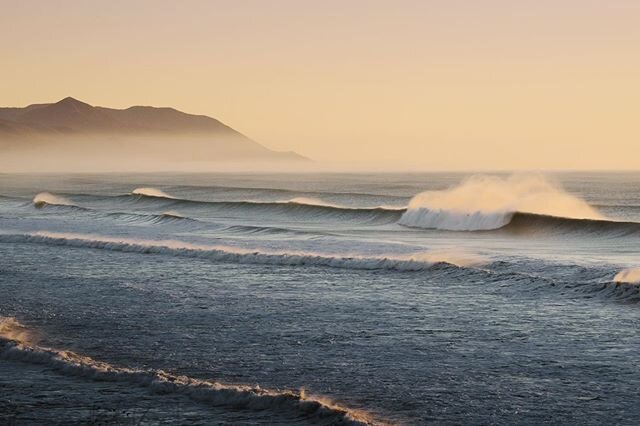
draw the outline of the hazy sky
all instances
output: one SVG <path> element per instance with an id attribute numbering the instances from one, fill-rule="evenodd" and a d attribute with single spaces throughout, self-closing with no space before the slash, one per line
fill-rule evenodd
<path id="1" fill-rule="evenodd" d="M 640 168 L 640 0 L 545 0 L 339 1 L 257 1 L 56 1 L 0 0 L 0 104 L 14 106 L 57 100 L 70 95 L 95 105 L 122 107 L 138 104 L 175 107 L 188 112 L 212 115 L 273 149 L 297 151 L 314 159 L 399 168 L 404 166 L 423 169 Z"/>

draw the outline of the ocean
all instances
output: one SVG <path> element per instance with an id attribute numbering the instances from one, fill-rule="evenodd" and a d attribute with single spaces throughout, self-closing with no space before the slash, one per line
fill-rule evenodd
<path id="1" fill-rule="evenodd" d="M 545 174 L 394 173 L 378 174 L 86 174 L 50 175 L 0 174 L 0 423 L 27 424 L 552 424 L 637 424 L 640 414 L 640 173 L 574 173 Z"/>

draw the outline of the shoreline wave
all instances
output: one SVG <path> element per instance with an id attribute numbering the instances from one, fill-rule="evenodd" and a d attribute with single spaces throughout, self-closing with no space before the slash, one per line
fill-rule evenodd
<path id="1" fill-rule="evenodd" d="M 182 376 L 174 375 L 161 370 L 142 370 L 119 367 L 72 352 L 42 347 L 29 343 L 27 338 L 23 340 L 26 328 L 15 319 L 0 317 L 0 359 L 47 366 L 64 375 L 84 378 L 96 381 L 122 382 L 131 385 L 147 388 L 152 392 L 160 394 L 173 393 L 183 394 L 195 401 L 236 409 L 245 409 L 257 411 L 269 410 L 275 413 L 290 413 L 297 416 L 327 421 L 337 425 L 365 425 L 384 424 L 373 420 L 368 414 L 361 411 L 342 407 L 321 397 L 308 396 L 304 391 L 283 391 L 264 389 L 258 386 L 234 385 Z"/>

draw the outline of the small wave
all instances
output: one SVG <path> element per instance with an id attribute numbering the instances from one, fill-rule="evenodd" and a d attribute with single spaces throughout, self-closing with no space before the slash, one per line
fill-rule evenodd
<path id="1" fill-rule="evenodd" d="M 161 216 L 174 219 L 186 219 L 186 217 L 179 213 L 175 211 L 166 211 L 161 214 Z"/>
<path id="2" fill-rule="evenodd" d="M 477 175 L 473 176 L 457 186 L 443 191 L 429 191 L 416 195 L 411 201 L 399 223 L 405 226 L 460 231 L 491 230 L 501 228 L 510 222 L 516 212 L 569 218 L 603 220 L 601 215 L 584 201 L 554 186 L 540 176 L 513 175 L 507 178 L 492 176 Z"/>
<path id="3" fill-rule="evenodd" d="M 298 252 L 263 251 L 222 246 L 195 244 L 173 240 L 138 240 L 92 235 L 60 233 L 39 232 L 31 234 L 0 234 L 0 241 L 35 243 L 148 254 L 158 254 L 209 259 L 222 262 L 269 265 L 296 266 L 312 266 L 359 270 L 381 270 L 405 272 L 426 271 L 438 264 L 452 267 L 476 266 L 482 263 L 459 254 L 454 256 L 453 252 L 441 251 L 425 252 L 403 257 L 393 256 L 332 255 Z"/>
<path id="4" fill-rule="evenodd" d="M 132 224 L 142 224 L 142 225 L 179 223 L 204 224 L 198 220 L 181 215 L 175 212 L 165 212 L 160 214 L 144 213 L 120 212 L 109 212 L 103 213 L 102 211 L 92 211 L 92 213 L 102 215 Z"/>
<path id="5" fill-rule="evenodd" d="M 47 205 L 67 206 L 71 206 L 76 207 L 74 203 L 68 199 L 64 197 L 46 192 L 42 192 L 33 197 L 33 203 L 36 207 L 41 208 Z"/>
<path id="6" fill-rule="evenodd" d="M 614 278 L 614 282 L 618 283 L 635 284 L 640 284 L 640 268 L 631 268 L 620 271 L 616 274 Z"/>
<path id="7" fill-rule="evenodd" d="M 147 187 L 141 187 L 133 190 L 132 193 L 134 195 L 140 195 L 150 197 L 163 198 L 170 199 L 174 199 L 174 197 L 169 195 L 163 191 L 159 189 Z"/>
<path id="8" fill-rule="evenodd" d="M 342 425 L 363 425 L 378 424 L 363 412 L 345 408 L 326 399 L 306 395 L 304 391 L 299 392 L 270 390 L 256 386 L 230 385 L 217 382 L 170 374 L 161 370 L 142 370 L 119 367 L 68 351 L 64 351 L 32 345 L 22 339 L 23 334 L 17 334 L 14 329 L 27 330 L 19 322 L 12 318 L 0 318 L 0 358 L 27 363 L 47 366 L 63 374 L 98 381 L 120 382 L 149 389 L 155 393 L 163 394 L 172 393 L 183 394 L 196 401 L 235 409 L 262 410 L 289 413 Z"/>

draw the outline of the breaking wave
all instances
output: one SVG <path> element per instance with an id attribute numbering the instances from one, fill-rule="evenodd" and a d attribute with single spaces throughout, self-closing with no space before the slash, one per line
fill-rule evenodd
<path id="1" fill-rule="evenodd" d="M 414 227 L 461 231 L 492 230 L 501 228 L 510 223 L 515 213 L 525 213 L 566 218 L 579 219 L 605 220 L 598 212 L 584 201 L 556 187 L 540 176 L 529 176 L 515 175 L 505 178 L 494 176 L 477 175 L 472 177 L 455 187 L 440 191 L 428 191 L 417 195 L 411 200 L 407 210 L 402 216 L 399 223 L 407 226 Z"/>
<path id="2" fill-rule="evenodd" d="M 77 207 L 72 201 L 64 197 L 57 195 L 52 194 L 48 192 L 41 192 L 34 197 L 32 202 L 36 207 L 40 208 L 44 207 L 48 205 L 63 206 L 68 206 Z"/>
<path id="3" fill-rule="evenodd" d="M 0 242 L 22 242 L 97 249 L 150 254 L 158 254 L 209 259 L 221 262 L 248 264 L 294 266 L 313 266 L 360 270 L 417 271 L 427 270 L 437 265 L 445 265 L 451 267 L 476 267 L 484 263 L 484 259 L 469 253 L 452 250 L 443 250 L 420 253 L 404 257 L 394 256 L 382 257 L 351 255 L 332 255 L 298 252 L 263 251 L 211 245 L 195 244 L 173 240 L 139 240 L 92 235 L 65 233 L 38 232 L 31 234 L 0 234 Z"/>
<path id="4" fill-rule="evenodd" d="M 132 193 L 134 195 L 139 195 L 151 197 L 163 198 L 170 199 L 175 199 L 163 191 L 155 188 L 145 187 L 141 187 L 133 190 Z"/>
<path id="5" fill-rule="evenodd" d="M 120 382 L 129 385 L 147 388 L 154 393 L 164 394 L 171 393 L 182 394 L 196 401 L 235 409 L 260 410 L 288 413 L 306 418 L 327 421 L 337 425 L 363 425 L 378 424 L 362 411 L 348 409 L 329 401 L 325 398 L 309 396 L 303 392 L 270 390 L 255 386 L 232 385 L 170 374 L 161 370 L 144 370 L 119 367 L 68 351 L 55 350 L 30 344 L 22 337 L 27 337 L 28 330 L 14 319 L 0 317 L 0 358 L 32 364 L 43 365 L 54 369 L 62 374 L 98 381 Z"/>

